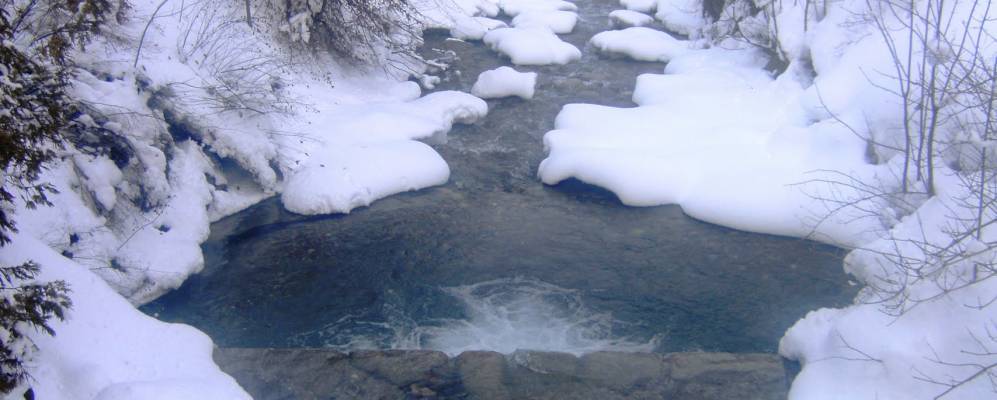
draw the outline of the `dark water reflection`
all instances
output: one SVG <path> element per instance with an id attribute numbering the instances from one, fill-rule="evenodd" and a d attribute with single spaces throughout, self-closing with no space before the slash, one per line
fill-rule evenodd
<path id="1" fill-rule="evenodd" d="M 587 48 L 583 60 L 564 66 L 518 68 L 540 72 L 536 98 L 491 100 L 489 118 L 477 125 L 455 127 L 446 140 L 433 144 L 452 167 L 448 185 L 387 198 L 347 216 L 302 217 L 283 211 L 274 199 L 215 224 L 205 248 L 206 270 L 144 309 L 164 320 L 188 323 L 206 331 L 220 346 L 265 347 L 296 346 L 478 348 L 502 349 L 506 346 L 532 346 L 555 350 L 584 351 L 599 347 L 663 351 L 696 350 L 743 352 L 774 351 L 783 332 L 810 309 L 847 304 L 855 293 L 841 270 L 842 250 L 801 240 L 740 232 L 689 219 L 677 207 L 627 208 L 610 193 L 573 181 L 553 187 L 543 186 L 534 175 L 543 154 L 541 139 L 564 103 L 580 102 L 629 107 L 635 77 L 641 73 L 660 73 L 664 65 L 600 58 Z M 430 32 L 426 48 L 454 50 L 459 58 L 439 89 L 468 90 L 479 72 L 508 63 L 480 45 L 455 41 Z M 606 16 L 616 2 L 580 2 L 582 22 L 573 34 L 561 36 L 581 48 L 595 32 L 607 29 Z"/>

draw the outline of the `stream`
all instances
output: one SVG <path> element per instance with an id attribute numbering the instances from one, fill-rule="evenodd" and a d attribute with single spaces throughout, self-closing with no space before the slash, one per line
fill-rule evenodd
<path id="1" fill-rule="evenodd" d="M 446 185 L 386 198 L 348 215 L 300 216 L 283 210 L 278 199 L 270 199 L 214 224 L 204 248 L 206 266 L 177 289 L 141 309 L 165 321 L 187 323 L 207 332 L 220 347 L 328 347 L 340 349 L 428 348 L 455 354 L 463 350 L 482 349 L 510 352 L 516 349 L 564 351 L 578 354 L 598 350 L 671 352 L 680 351 L 774 352 L 785 329 L 813 309 L 849 304 L 856 292 L 841 269 L 843 250 L 803 240 L 736 231 L 690 219 L 676 206 L 637 208 L 624 206 L 611 193 L 574 180 L 546 187 L 535 176 L 544 154 L 541 140 L 564 103 L 590 103 L 630 108 L 636 75 L 662 72 L 664 64 L 605 58 L 584 45 L 593 34 L 609 29 L 607 13 L 619 7 L 616 1 L 578 0 L 580 20 L 574 32 L 560 37 L 583 50 L 583 59 L 563 66 L 515 67 L 540 73 L 533 100 L 513 98 L 489 100 L 490 115 L 477 125 L 457 126 L 445 137 L 430 141 L 451 167 L 451 179 Z M 458 57 L 436 90 L 469 90 L 479 72 L 510 64 L 480 43 L 449 40 L 444 33 L 429 31 L 423 51 L 430 58 L 437 50 L 453 51 Z"/>

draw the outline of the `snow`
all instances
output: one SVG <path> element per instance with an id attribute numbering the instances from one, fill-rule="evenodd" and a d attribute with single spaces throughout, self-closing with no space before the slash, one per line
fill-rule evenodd
<path id="1" fill-rule="evenodd" d="M 445 183 L 449 176 L 449 169 L 445 161 L 426 144 L 413 141 L 446 134 L 454 123 L 473 123 L 487 114 L 487 103 L 475 97 L 461 92 L 446 91 L 434 93 L 410 102 L 340 107 L 310 121 L 323 131 L 316 131 L 310 146 L 302 147 L 301 156 L 294 163 L 300 165 L 290 172 L 281 199 L 287 210 L 303 214 L 346 213 L 357 207 L 368 205 L 377 199 L 401 192 L 420 189 Z"/>
<path id="2" fill-rule="evenodd" d="M 467 40 L 481 40 L 487 32 L 499 28 L 507 27 L 506 23 L 502 21 L 493 19 L 486 17 L 469 17 L 458 20 L 461 21 L 449 30 L 452 38 Z"/>
<path id="3" fill-rule="evenodd" d="M 54 252 L 45 244 L 25 234 L 15 234 L 13 243 L 0 249 L 0 263 L 14 266 L 31 259 L 42 266 L 38 281 L 64 280 L 72 291 L 73 304 L 65 322 L 51 321 L 51 326 L 56 332 L 55 337 L 39 333 L 31 337 L 39 349 L 31 361 L 32 387 L 37 398 L 50 399 L 152 400 L 186 398 L 251 399 L 234 380 L 219 369 L 212 361 L 213 344 L 206 335 L 187 325 L 162 323 L 141 313 L 85 267 Z"/>
<path id="4" fill-rule="evenodd" d="M 581 58 L 581 51 L 574 46 L 561 40 L 552 32 L 545 28 L 532 27 L 534 28 L 502 28 L 491 31 L 486 34 L 483 41 L 494 50 L 509 57 L 514 65 L 535 65 L 566 64 Z"/>
<path id="5" fill-rule="evenodd" d="M 424 20 L 422 22 L 425 28 L 431 28 L 448 29 L 453 38 L 464 40 L 480 40 L 487 31 L 499 27 L 505 27 L 505 22 L 494 19 L 500 11 L 497 1 L 487 0 L 449 0 L 445 2 L 434 0 L 416 0 L 412 3 Z"/>
<path id="6" fill-rule="evenodd" d="M 478 77 L 470 92 L 475 96 L 486 99 L 513 96 L 517 96 L 524 99 L 531 99 L 534 94 L 534 90 L 536 83 L 537 73 L 533 72 L 518 72 L 512 68 L 503 66 L 495 69 L 482 72 Z"/>
<path id="7" fill-rule="evenodd" d="M 71 95 L 90 103 L 96 112 L 81 118 L 110 132 L 122 154 L 112 157 L 67 144 L 40 178 L 59 190 L 48 197 L 55 206 L 28 209 L 19 201 L 14 214 L 20 230 L 14 244 L 0 248 L 0 261 L 9 262 L 30 258 L 42 263 L 42 278 L 67 280 L 75 306 L 68 322 L 55 324 L 56 338 L 37 337 L 38 353 L 29 370 L 38 381 L 32 385 L 39 398 L 72 399 L 249 398 L 232 379 L 220 372 L 211 359 L 211 340 L 190 326 L 159 323 L 134 309 L 174 288 L 204 266 L 200 245 L 207 237 L 210 223 L 278 194 L 288 208 L 304 213 L 346 212 L 392 194 L 446 183 L 450 170 L 443 158 L 421 140 L 444 138 L 454 123 L 473 123 L 488 113 L 485 101 L 465 93 L 443 92 L 423 96 L 418 84 L 404 81 L 408 75 L 340 64 L 323 54 L 286 64 L 269 35 L 251 30 L 245 23 L 213 24 L 209 21 L 243 21 L 242 4 L 166 3 L 151 23 L 135 69 L 135 43 L 160 1 L 130 1 L 129 18 L 109 28 L 113 35 L 97 37 L 85 52 L 72 55 L 79 68 L 71 83 Z M 498 15 L 498 3 L 486 0 L 459 0 L 455 9 L 443 10 L 424 23 L 478 36 L 505 23 L 478 15 Z M 228 79 L 238 79 L 249 91 L 235 96 L 225 96 Z M 231 71 L 265 71 L 271 74 L 230 76 Z M 199 35 L 187 36 L 188 27 Z M 230 68 L 236 64 L 255 68 Z"/>
<path id="8" fill-rule="evenodd" d="M 555 129 L 543 136 L 548 157 L 540 163 L 539 176 L 546 184 L 554 184 L 571 177 L 612 190 L 624 204 L 639 206 L 678 204 L 692 217 L 742 230 L 803 237 L 812 233 L 804 218 L 821 206 L 793 185 L 815 178 L 807 172 L 824 169 L 851 170 L 866 174 L 876 173 L 863 165 L 864 142 L 844 133 L 846 128 L 825 123 L 808 127 L 807 111 L 799 105 L 805 89 L 792 79 L 772 79 L 762 68 L 765 57 L 753 51 L 731 51 L 717 48 L 681 55 L 666 67 L 666 75 L 643 75 L 638 78 L 633 97 L 639 108 L 620 108 L 579 104 L 567 104 L 555 119 Z M 823 228 L 833 243 L 858 245 L 880 226 L 870 221 L 866 223 L 828 224 Z"/>
<path id="9" fill-rule="evenodd" d="M 59 210 L 24 210 L 21 217 L 34 235 L 60 251 L 74 254 L 135 304 L 143 304 L 176 287 L 204 265 L 200 249 L 210 223 L 273 195 L 281 195 L 291 210 L 306 213 L 346 212 L 388 195 L 445 183 L 450 171 L 443 159 L 426 145 L 411 141 L 445 135 L 453 123 L 471 123 L 488 112 L 484 102 L 470 95 L 436 94 L 421 98 L 419 85 L 378 71 L 338 65 L 332 59 L 310 60 L 322 71 L 263 63 L 258 69 L 277 68 L 281 75 L 256 77 L 240 84 L 267 89 L 242 95 L 232 110 L 224 108 L 234 100 L 219 95 L 220 80 L 237 78 L 217 75 L 233 63 L 279 62 L 267 35 L 259 35 L 243 24 L 228 24 L 206 36 L 230 48 L 231 53 L 217 54 L 204 51 L 204 47 L 184 40 L 186 24 L 197 25 L 201 18 L 242 18 L 242 8 L 199 5 L 182 9 L 179 3 L 165 5 L 146 36 L 138 69 L 131 69 L 134 53 L 113 40 L 101 38 L 90 46 L 101 51 L 77 55 L 77 61 L 88 67 L 78 72 L 71 89 L 76 97 L 91 102 L 96 110 L 111 118 L 91 118 L 120 134 L 122 144 L 132 156 L 119 167 L 105 156 L 95 157 L 71 147 L 59 157 L 73 161 L 59 163 L 45 177 L 60 189 Z M 486 0 L 464 0 L 436 15 L 442 25 L 458 29 L 457 21 L 476 21 L 484 30 L 504 23 L 471 15 L 498 5 Z M 399 162 L 375 172 L 359 155 L 388 158 Z M 137 38 L 145 26 L 135 20 L 115 28 Z M 150 15 L 159 3 L 148 1 L 134 3 L 134 15 Z M 175 137 L 163 120 L 182 126 L 183 135 Z M 433 76 L 423 76 L 424 85 L 433 86 Z"/>
<path id="10" fill-rule="evenodd" d="M 943 398 L 992 398 L 992 366 L 996 361 L 992 307 L 997 285 L 988 275 L 995 256 L 992 246 L 997 230 L 989 227 L 966 234 L 966 223 L 980 217 L 965 201 L 977 195 L 964 183 L 980 177 L 959 149 L 947 149 L 936 154 L 934 196 L 898 193 L 904 166 L 903 105 L 889 89 L 897 87 L 889 48 L 869 20 L 855 18 L 870 13 L 863 1 L 835 2 L 819 22 L 799 4 L 779 4 L 774 16 L 781 50 L 790 63 L 778 76 L 765 70 L 766 57 L 736 42 L 708 43 L 696 39 L 704 27 L 698 2 L 681 0 L 659 0 L 656 15 L 668 29 L 693 37 L 684 50 L 663 56 L 670 61 L 663 73 L 638 76 L 633 96 L 636 108 L 619 108 L 588 104 L 567 104 L 556 117 L 555 128 L 543 137 L 547 155 L 537 173 L 549 185 L 572 177 L 613 191 L 625 205 L 642 206 L 677 204 L 694 218 L 742 230 L 816 239 L 852 249 L 843 268 L 864 286 L 851 307 L 815 310 L 790 328 L 780 342 L 780 354 L 803 364 L 789 392 L 789 399 L 931 399 L 958 385 Z M 658 59 L 652 45 L 670 49 L 673 37 L 630 40 L 616 32 L 605 32 L 592 39 L 593 46 L 639 59 Z M 938 132 L 940 143 L 979 139 L 962 137 L 964 126 L 944 124 Z M 967 3 L 946 10 L 963 19 L 972 5 Z M 888 27 L 899 33 L 905 21 L 885 20 Z M 993 46 L 988 42 L 979 47 L 992 59 Z M 905 48 L 904 36 L 895 33 L 898 48 Z M 855 202 L 837 210 L 835 201 Z"/>
<path id="11" fill-rule="evenodd" d="M 620 5 L 624 7 L 628 10 L 643 13 L 650 13 L 654 11 L 657 7 L 657 0 L 620 0 Z"/>
<path id="12" fill-rule="evenodd" d="M 666 62 L 687 51 L 690 45 L 688 42 L 676 39 L 667 33 L 644 27 L 633 27 L 621 30 L 601 32 L 591 38 L 590 43 L 603 53 L 624 55 L 638 61 L 651 61 Z"/>
<path id="13" fill-rule="evenodd" d="M 909 302 L 901 315 L 889 309 L 897 301 L 866 287 L 857 298 L 856 305 L 842 309 L 822 309 L 810 313 L 791 328 L 780 341 L 780 354 L 800 361 L 804 368 L 794 383 L 790 395 L 790 399 L 817 399 L 862 398 L 877 395 L 881 398 L 933 398 L 947 388 L 938 384 L 927 383 L 925 378 L 945 382 L 969 377 L 980 370 L 973 365 L 987 365 L 997 361 L 997 355 L 986 353 L 992 350 L 992 340 L 988 334 L 994 330 L 992 313 L 975 308 L 997 294 L 997 283 L 985 279 L 945 295 L 945 288 L 966 283 L 975 273 L 974 261 L 989 259 L 991 254 L 954 265 L 945 271 L 933 272 L 946 277 L 940 280 L 926 279 L 917 272 L 900 268 L 889 258 L 901 256 L 914 260 L 923 259 L 923 242 L 941 246 L 949 243 L 952 219 L 969 210 L 957 204 L 963 187 L 953 180 L 953 171 L 943 171 L 942 185 L 946 192 L 925 202 L 915 213 L 906 217 L 891 229 L 889 235 L 850 253 L 845 261 L 845 269 L 863 282 L 889 288 L 889 278 L 908 284 L 902 294 Z M 992 385 L 984 376 L 948 394 L 953 398 L 980 399 L 993 397 Z M 840 379 L 848 380 L 849 385 L 840 385 Z"/>
<path id="14" fill-rule="evenodd" d="M 694 36 L 697 32 L 705 23 L 702 16 L 702 9 L 701 0 L 657 0 L 657 4 L 655 16 L 668 30 L 685 35 Z"/>
<path id="15" fill-rule="evenodd" d="M 35 336 L 39 351 L 31 366 L 39 399 L 249 398 L 211 362 L 211 341 L 193 328 L 154 321 L 132 308 L 176 287 L 203 266 L 200 248 L 210 223 L 277 194 L 289 210 L 306 214 L 346 212 L 388 195 L 446 183 L 450 172 L 445 160 L 421 140 L 442 140 L 454 123 L 473 123 L 488 113 L 485 101 L 464 93 L 444 92 L 423 96 L 418 84 L 341 65 L 328 58 L 308 59 L 317 71 L 281 64 L 277 78 L 257 77 L 249 82 L 262 88 L 234 110 L 219 93 L 227 63 L 274 56 L 267 38 L 240 23 L 208 33 L 220 54 L 181 40 L 201 18 L 241 18 L 241 6 L 166 4 L 149 29 L 137 69 L 132 67 L 135 42 L 159 1 L 132 1 L 131 17 L 74 58 L 81 67 L 71 83 L 73 95 L 90 103 L 107 118 L 90 120 L 117 133 L 132 156 L 122 162 L 67 146 L 41 178 L 60 191 L 50 196 L 55 207 L 15 211 L 21 232 L 0 253 L 2 263 L 17 263 L 29 258 L 42 263 L 42 280 L 63 279 L 71 285 L 75 304 L 68 321 L 54 323 L 57 337 Z M 669 61 L 664 72 L 637 77 L 633 109 L 569 103 L 542 141 L 548 153 L 537 174 L 548 185 L 573 177 L 611 190 L 628 206 L 677 204 L 692 217 L 742 230 L 816 239 L 854 249 L 844 268 L 863 284 L 910 282 L 902 298 L 927 299 L 899 316 L 884 314 L 882 294 L 866 287 L 852 307 L 814 311 L 788 331 L 780 344 L 780 353 L 804 366 L 790 391 L 790 399 L 933 398 L 940 387 L 919 378 L 956 379 L 971 376 L 974 364 L 991 365 L 995 357 L 977 341 L 995 329 L 987 311 L 968 307 L 994 297 L 996 283 L 984 280 L 943 296 L 938 282 L 966 283 L 993 251 L 953 264 L 935 280 L 896 267 L 890 257 L 925 258 L 923 244 L 943 248 L 950 240 L 951 221 L 967 218 L 957 200 L 968 195 L 946 162 L 938 166 L 937 196 L 905 205 L 871 198 L 817 223 L 829 208 L 819 197 L 857 198 L 856 187 L 832 191 L 815 183 L 847 176 L 885 189 L 896 188 L 902 161 L 895 150 L 876 149 L 870 161 L 868 138 L 897 148 L 901 105 L 884 87 L 891 87 L 889 50 L 862 16 L 865 1 L 831 2 L 819 23 L 799 4 L 780 3 L 775 16 L 781 48 L 791 63 L 778 77 L 764 69 L 767 58 L 734 42 L 712 43 L 696 40 L 706 29 L 700 0 L 622 0 L 627 9 L 651 12 L 668 30 L 692 38 L 686 42 L 644 27 L 601 33 L 590 42 L 601 51 L 649 61 Z M 574 28 L 576 5 L 562 0 L 457 0 L 449 9 L 420 2 L 424 26 L 448 29 L 456 39 L 481 40 L 519 65 L 565 64 L 580 58 L 580 50 L 555 36 Z M 532 96 L 536 76 L 502 68 L 481 74 L 474 94 Z M 950 398 L 992 398 L 988 380 L 978 379 L 952 393 Z M 620 10 L 610 15 L 618 24 L 641 25 L 651 22 L 642 14 Z M 963 245 L 977 250 L 994 241 L 992 228 Z M 164 121 L 189 127 L 191 139 L 173 136 Z M 513 29 L 493 18 L 501 12 L 513 18 Z"/>
<path id="16" fill-rule="evenodd" d="M 568 11 L 528 11 L 517 15 L 512 21 L 512 26 L 519 28 L 524 28 L 539 27 L 546 28 L 557 34 L 565 34 L 569 33 L 573 30 L 578 18 L 576 13 Z"/>
<path id="17" fill-rule="evenodd" d="M 653 23 L 654 18 L 646 14 L 630 10 L 615 10 L 610 12 L 609 16 L 611 23 L 614 27 L 626 28 L 631 27 L 637 27 L 647 25 Z"/>
<path id="18" fill-rule="evenodd" d="M 577 11 L 577 6 L 572 3 L 562 0 L 500 0 L 499 4 L 503 12 L 510 17 L 515 17 L 526 12 L 572 11 Z"/>

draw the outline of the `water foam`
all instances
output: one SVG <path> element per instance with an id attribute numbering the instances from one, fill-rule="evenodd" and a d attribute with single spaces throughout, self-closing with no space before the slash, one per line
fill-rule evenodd
<path id="1" fill-rule="evenodd" d="M 455 355 L 467 350 L 490 350 L 508 354 L 520 349 L 568 352 L 576 355 L 603 350 L 638 352 L 655 351 L 661 335 L 645 340 L 638 340 L 617 334 L 630 324 L 612 318 L 610 313 L 594 311 L 585 306 L 578 291 L 531 279 L 510 278 L 439 289 L 460 303 L 464 310 L 465 318 L 430 319 L 417 321 L 405 313 L 391 301 L 385 302 L 382 312 L 387 317 L 385 322 L 364 321 L 362 317 L 349 316 L 305 336 L 312 340 L 318 336 L 325 346 L 345 350 L 368 349 L 433 349 Z"/>

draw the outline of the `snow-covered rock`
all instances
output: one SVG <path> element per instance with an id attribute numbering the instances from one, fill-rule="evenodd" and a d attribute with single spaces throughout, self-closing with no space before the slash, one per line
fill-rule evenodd
<path id="1" fill-rule="evenodd" d="M 566 34 L 571 32 L 574 28 L 578 18 L 576 12 L 564 11 L 527 11 L 516 16 L 512 21 L 512 26 L 519 28 L 530 28 L 539 27 L 546 28 L 557 34 Z"/>
<path id="2" fill-rule="evenodd" d="M 648 25 L 654 22 L 654 18 L 646 14 L 640 12 L 629 10 L 615 10 L 609 13 L 610 22 L 613 27 L 621 28 L 638 27 Z"/>
<path id="3" fill-rule="evenodd" d="M 488 32 L 483 39 L 492 49 L 509 57 L 514 65 L 523 65 L 566 64 L 581 58 L 581 52 L 574 46 L 561 40 L 547 28 L 534 28 L 501 28 Z"/>
<path id="4" fill-rule="evenodd" d="M 543 136 L 548 155 L 539 166 L 539 178 L 550 185 L 572 177 L 610 190 L 625 204 L 639 206 L 678 204 L 692 217 L 738 229 L 791 236 L 808 236 L 812 229 L 804 218 L 820 204 L 792 185 L 810 179 L 808 172 L 820 169 L 871 171 L 863 159 L 864 142 L 848 134 L 844 127 L 822 126 L 810 132 L 804 130 L 809 120 L 799 101 L 804 92 L 798 83 L 788 79 L 773 80 L 762 68 L 766 57 L 754 51 L 727 51 L 719 48 L 684 52 L 666 67 L 666 75 L 640 75 L 634 95 L 637 108 L 621 108 L 584 104 L 567 104 L 555 119 L 555 129 Z M 856 223 L 827 224 L 828 234 L 848 246 L 863 243 L 878 226 Z"/>
<path id="5" fill-rule="evenodd" d="M 577 6 L 570 2 L 562 0 L 500 0 L 499 4 L 503 12 L 507 15 L 513 17 L 517 16 L 525 12 L 538 12 L 561 11 L 577 11 Z"/>
<path id="6" fill-rule="evenodd" d="M 591 38 L 590 43 L 603 53 L 624 55 L 639 61 L 657 61 L 666 62 L 688 51 L 690 46 L 689 42 L 676 39 L 667 33 L 649 28 L 643 27 L 634 27 L 620 30 L 601 32 Z"/>
<path id="7" fill-rule="evenodd" d="M 685 35 L 694 36 L 697 32 L 705 23 L 702 13 L 702 0 L 657 0 L 655 16 L 668 29 L 677 33 Z"/>
<path id="8" fill-rule="evenodd" d="M 531 99 L 534 94 L 534 90 L 536 83 L 537 73 L 533 72 L 519 72 L 509 67 L 504 66 L 496 69 L 482 72 L 478 77 L 471 90 L 472 95 L 482 98 L 498 98 L 512 96 L 516 96 L 526 99 Z"/>
<path id="9" fill-rule="evenodd" d="M 487 32 L 495 29 L 507 27 L 506 23 L 502 21 L 486 17 L 468 17 L 459 19 L 450 30 L 451 37 L 467 40 L 481 40 Z"/>
<path id="10" fill-rule="evenodd" d="M 303 214 L 346 213 L 357 207 L 366 206 L 378 199 L 401 192 L 420 189 L 445 183 L 449 177 L 449 169 L 445 161 L 429 146 L 414 140 L 446 135 L 454 123 L 473 123 L 487 114 L 487 104 L 479 98 L 461 92 L 446 91 L 434 93 L 409 102 L 372 104 L 338 107 L 316 116 L 312 121 L 323 130 L 315 133 L 314 138 L 318 140 L 307 145 L 289 173 L 281 199 L 287 210 Z"/>

